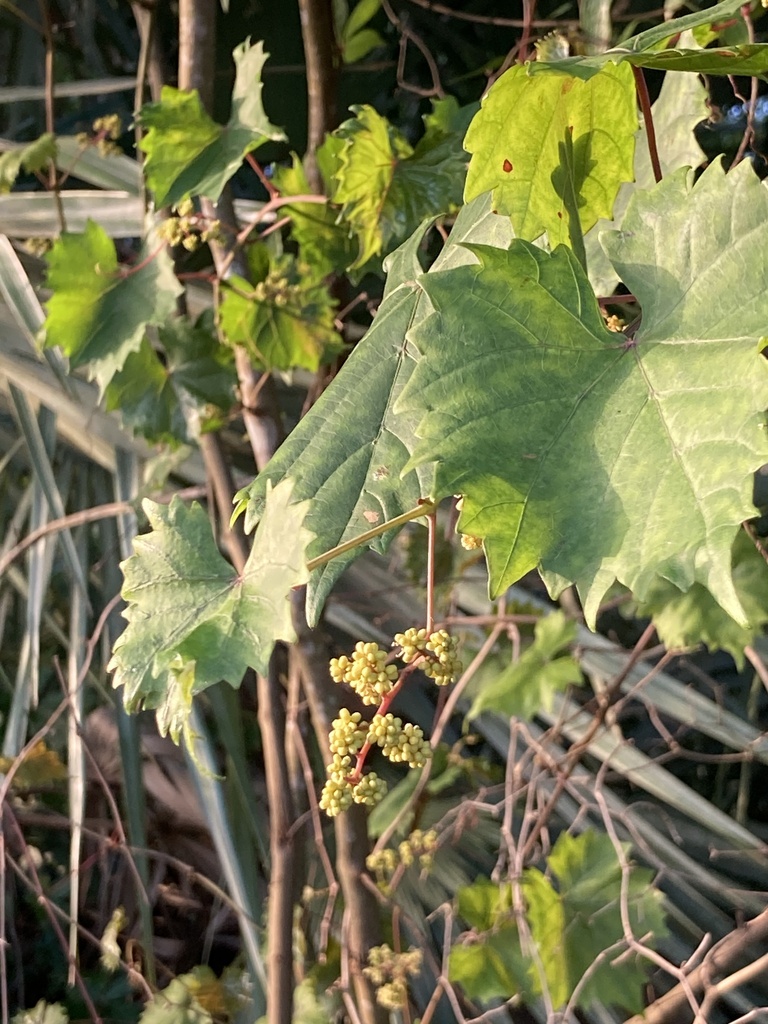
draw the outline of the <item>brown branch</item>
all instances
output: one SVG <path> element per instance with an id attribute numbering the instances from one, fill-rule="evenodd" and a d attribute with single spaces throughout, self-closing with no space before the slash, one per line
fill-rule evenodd
<path id="1" fill-rule="evenodd" d="M 315 152 L 323 142 L 326 134 L 338 125 L 337 91 L 339 56 L 334 33 L 332 0 L 299 0 L 302 36 L 305 54 L 308 97 L 308 129 L 305 168 L 310 186 L 314 192 L 321 192 L 323 188 L 321 176 L 315 160 Z"/>
<path id="2" fill-rule="evenodd" d="M 210 113 L 213 109 L 215 78 L 215 48 L 216 12 L 218 5 L 210 0 L 179 0 L 179 37 L 178 88 L 184 90 L 197 89 L 203 107 Z"/>
<path id="3" fill-rule="evenodd" d="M 282 700 L 283 693 L 274 656 L 267 675 L 258 677 L 258 719 L 261 732 L 270 819 L 270 871 L 267 925 L 267 980 L 268 1024 L 291 1024 L 293 1003 L 293 911 L 295 887 L 294 869 L 296 840 L 291 831 L 294 815 L 285 748 L 285 715 Z"/>
<path id="4" fill-rule="evenodd" d="M 745 925 L 733 931 L 711 949 L 700 966 L 686 976 L 686 986 L 681 983 L 659 998 L 641 1014 L 629 1018 L 624 1024 L 685 1024 L 693 1018 L 686 987 L 696 995 L 704 993 L 707 984 L 714 974 L 725 976 L 733 974 L 739 961 L 746 957 L 749 947 L 764 945 L 768 937 L 768 909 Z"/>

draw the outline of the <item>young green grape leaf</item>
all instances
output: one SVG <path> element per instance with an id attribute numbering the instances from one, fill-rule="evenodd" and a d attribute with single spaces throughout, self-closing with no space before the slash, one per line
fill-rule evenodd
<path id="1" fill-rule="evenodd" d="M 229 346 L 243 345 L 254 365 L 267 370 L 287 370 L 294 367 L 316 370 L 323 359 L 339 349 L 340 338 L 335 326 L 335 304 L 325 284 L 309 273 L 310 268 L 285 254 L 253 276 L 254 285 L 237 276 L 229 277 L 223 285 L 223 295 L 219 312 L 221 332 Z"/>
<path id="2" fill-rule="evenodd" d="M 291 217 L 291 235 L 299 246 L 301 260 L 309 265 L 313 276 L 320 279 L 334 272 L 342 272 L 354 262 L 357 246 L 347 227 L 338 221 L 338 210 L 327 204 L 307 203 L 292 203 L 284 206 L 284 212 Z M 292 157 L 292 167 L 276 167 L 273 177 L 274 184 L 284 196 L 308 194 L 311 190 L 300 158 L 294 153 Z M 326 186 L 330 192 L 331 183 L 326 181 Z"/>
<path id="3" fill-rule="evenodd" d="M 633 934 L 653 946 L 666 933 L 662 894 L 652 886 L 652 872 L 629 865 L 626 892 L 622 892 L 622 866 L 610 837 L 589 830 L 577 836 L 562 833 L 547 860 L 547 873 L 531 867 L 525 870 L 522 881 L 526 923 L 539 954 L 536 962 L 523 954 L 512 910 L 511 887 L 500 887 L 483 878 L 458 892 L 458 915 L 472 926 L 471 943 L 456 943 L 451 950 L 449 972 L 452 981 L 460 983 L 470 997 L 481 1000 L 508 999 L 517 994 L 533 998 L 546 990 L 555 1009 L 566 1003 L 586 973 L 589 978 L 580 989 L 577 1005 L 586 1007 L 596 1002 L 640 1010 L 642 987 L 647 978 L 642 958 L 626 954 L 621 906 L 624 895 Z M 620 960 L 602 955 L 613 948 Z"/>
<path id="4" fill-rule="evenodd" d="M 129 711 L 160 708 L 163 722 L 181 733 L 193 696 L 222 679 L 238 687 L 248 666 L 264 673 L 276 641 L 294 639 L 289 597 L 291 588 L 307 581 L 304 552 L 311 537 L 304 524 L 307 502 L 292 503 L 293 484 L 287 480 L 272 491 L 242 576 L 219 554 L 205 511 L 195 503 L 188 507 L 175 497 L 168 507 L 147 500 L 143 504 L 153 530 L 134 539 L 134 554 L 123 563 L 126 630 L 117 640 L 109 668 L 114 673 L 113 686 L 123 687 L 123 702 Z M 194 663 L 194 679 L 190 675 L 190 663 Z"/>
<path id="5" fill-rule="evenodd" d="M 174 206 L 190 196 L 204 196 L 216 201 L 227 182 L 237 170 L 247 154 L 269 140 L 284 140 L 284 133 L 270 123 L 263 109 L 261 74 L 267 56 L 261 42 L 251 45 L 248 39 L 233 51 L 236 70 L 229 121 L 226 126 L 219 125 L 205 112 L 196 91 L 182 91 L 169 86 L 163 86 L 160 102 L 145 104 L 138 117 L 146 132 L 139 145 L 146 155 L 144 170 L 148 187 L 152 190 L 158 207 Z"/>
<path id="6" fill-rule="evenodd" d="M 621 901 L 626 896 L 629 919 L 635 937 L 653 944 L 666 934 L 663 911 L 663 895 L 652 886 L 653 871 L 630 866 L 626 893 L 622 894 L 622 868 L 611 837 L 587 830 L 579 836 L 562 833 L 547 860 L 548 868 L 557 885 L 535 867 L 524 871 L 522 887 L 526 905 L 526 916 L 533 940 L 538 950 L 550 997 L 554 1006 L 559 1007 L 566 1003 L 585 974 L 590 974 L 580 993 L 578 1004 L 586 1007 L 596 1002 L 621 1006 L 632 1012 L 640 1012 L 643 1006 L 642 993 L 647 977 L 645 962 L 638 954 L 624 955 L 621 960 L 600 958 L 602 953 L 616 946 L 616 956 L 625 945 Z M 541 991 L 543 987 L 537 968 L 533 965 L 529 968 L 534 990 Z"/>
<path id="7" fill-rule="evenodd" d="M 506 1000 L 517 994 L 527 995 L 532 991 L 528 974 L 529 958 L 523 953 L 517 927 L 511 923 L 500 927 L 478 941 L 454 944 L 450 949 L 448 974 L 452 983 L 460 985 L 469 998 L 483 1002 L 499 999 Z"/>
<path id="8" fill-rule="evenodd" d="M 121 370 L 113 377 L 105 392 L 106 409 L 118 411 L 127 426 L 153 443 L 177 444 L 191 442 L 200 432 L 216 428 L 233 403 L 236 377 L 230 353 L 217 342 L 212 323 L 206 328 L 201 320 L 194 327 L 183 319 L 177 319 L 158 329 L 158 337 L 162 347 L 162 357 L 145 337 L 138 351 L 130 354 Z"/>
<path id="9" fill-rule="evenodd" d="M 410 326 L 425 317 L 431 309 L 416 281 L 422 272 L 417 251 L 428 225 L 424 226 L 390 257 L 385 295 L 370 331 L 353 351 L 338 375 L 250 487 L 240 494 L 240 508 L 246 511 L 246 529 L 251 529 L 263 512 L 266 483 L 288 477 L 294 481 L 296 500 L 312 498 L 307 517 L 307 527 L 316 535 L 307 555 L 312 558 L 414 507 L 433 487 L 433 471 L 427 466 L 402 475 L 402 470 L 411 453 L 413 433 L 421 412 L 395 413 L 395 403 L 413 370 L 415 354 L 405 338 Z M 460 243 L 471 240 L 506 246 L 510 239 L 509 222 L 492 214 L 488 197 L 482 197 L 460 211 L 447 244 L 432 269 L 458 265 L 473 258 Z M 314 623 L 332 586 L 346 566 L 365 549 L 361 548 L 314 571 L 308 588 L 307 616 Z M 393 538 L 391 532 L 376 539 L 370 546 L 383 553 Z"/>
<path id="10" fill-rule="evenodd" d="M 643 305 L 643 325 L 632 341 L 607 330 L 584 273 L 564 246 L 551 254 L 517 239 L 507 251 L 472 245 L 481 264 L 428 275 L 421 283 L 437 311 L 408 335 L 422 354 L 395 411 L 422 415 L 417 448 L 405 469 L 437 461 L 436 497 L 464 493 L 459 531 L 484 538 L 492 593 L 497 594 L 538 565 L 552 593 L 573 581 L 581 593 L 590 624 L 607 589 L 618 578 L 642 601 L 657 574 L 684 590 L 697 580 L 741 623 L 746 619 L 730 575 L 731 545 L 740 523 L 753 515 L 752 473 L 768 460 L 768 444 L 762 411 L 768 404 L 768 367 L 758 351 L 765 330 L 767 257 L 753 242 L 768 225 L 768 193 L 747 164 L 728 174 L 713 164 L 694 187 L 684 171 L 633 197 L 622 231 L 605 237 L 604 246 L 622 279 Z M 713 312 L 711 296 L 716 287 L 721 299 Z"/>
<path id="11" fill-rule="evenodd" d="M 42 172 L 57 156 L 57 146 L 56 137 L 50 133 L 45 133 L 37 139 L 27 144 L 10 149 L 0 155 L 0 194 L 10 192 L 23 168 L 28 173 Z"/>
<path id="12" fill-rule="evenodd" d="M 668 648 L 682 648 L 703 644 L 711 650 L 723 650 L 731 654 L 741 672 L 745 663 L 744 648 L 761 635 L 768 620 L 768 577 L 765 562 L 743 529 L 737 534 L 732 553 L 732 574 L 735 589 L 749 621 L 749 626 L 744 628 L 724 611 L 705 587 L 696 582 L 685 594 L 667 581 L 659 578 L 651 584 L 644 601 L 637 605 L 637 613 L 643 616 L 651 616 L 660 638 Z"/>
<path id="13" fill-rule="evenodd" d="M 576 640 L 577 626 L 562 613 L 558 611 L 542 618 L 536 625 L 534 642 L 525 650 L 517 662 L 510 665 L 477 690 L 473 703 L 467 715 L 467 720 L 472 720 L 485 710 L 491 710 L 501 715 L 531 720 L 539 710 L 550 710 L 554 693 L 582 683 L 582 675 L 578 664 L 571 654 L 561 652 Z"/>
<path id="14" fill-rule="evenodd" d="M 383 44 L 384 40 L 376 30 L 366 27 L 381 7 L 381 0 L 359 0 L 350 13 L 341 29 L 339 42 L 343 60 L 345 64 L 350 64 L 362 59 L 373 49 Z"/>
<path id="15" fill-rule="evenodd" d="M 45 343 L 49 348 L 58 345 L 69 358 L 72 367 L 85 366 L 90 377 L 96 380 L 103 391 L 131 353 L 139 351 L 147 325 L 161 325 L 175 313 L 176 299 L 182 289 L 174 273 L 170 258 L 162 247 L 156 252 L 142 250 L 138 257 L 137 269 L 118 265 L 115 244 L 98 224 L 88 219 L 84 234 L 61 234 L 48 255 L 48 286 L 53 293 L 47 304 L 48 315 L 45 324 Z M 150 248 L 154 241 L 150 235 L 147 241 Z"/>
<path id="16" fill-rule="evenodd" d="M 522 64 L 508 70 L 488 91 L 463 143 L 472 156 L 465 186 L 466 201 L 492 189 L 496 211 L 511 216 L 516 236 L 533 241 L 546 231 L 551 245 L 571 242 L 571 214 L 562 197 L 562 187 L 558 187 L 565 131 L 570 133 L 573 150 L 573 183 L 583 233 L 589 230 L 600 217 L 609 217 L 621 182 L 632 180 L 635 136 L 638 126 L 634 81 L 631 68 L 609 65 L 588 82 L 560 74 L 530 76 Z"/>
<path id="17" fill-rule="evenodd" d="M 430 127 L 415 148 L 383 117 L 368 105 L 351 107 L 356 116 L 342 124 L 335 134 L 345 144 L 337 149 L 332 201 L 342 206 L 342 215 L 357 237 L 360 251 L 352 267 L 359 268 L 376 256 L 386 254 L 415 230 L 424 218 L 448 212 L 460 203 L 466 163 L 458 132 L 446 133 L 441 126 Z"/>
<path id="18" fill-rule="evenodd" d="M 513 906 L 513 891 L 509 884 L 499 885 L 481 876 L 473 883 L 458 890 L 457 895 L 457 908 L 460 917 L 476 931 L 487 931 L 510 919 Z"/>

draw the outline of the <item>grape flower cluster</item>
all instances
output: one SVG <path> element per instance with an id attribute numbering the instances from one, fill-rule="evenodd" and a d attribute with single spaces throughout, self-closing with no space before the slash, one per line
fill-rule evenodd
<path id="1" fill-rule="evenodd" d="M 363 969 L 363 973 L 376 985 L 376 1002 L 384 1008 L 391 1010 L 404 1010 L 408 1004 L 408 977 L 419 974 L 422 964 L 422 950 L 411 950 L 405 953 L 396 953 L 387 944 L 370 948 L 368 956 L 368 966 Z"/>
<path id="2" fill-rule="evenodd" d="M 223 238 L 219 220 L 210 221 L 196 211 L 192 199 L 185 199 L 175 209 L 176 215 L 165 219 L 158 224 L 156 229 L 159 236 L 171 246 L 181 245 L 188 251 L 192 252 L 198 249 L 201 244 L 209 242 L 221 242 Z"/>
<path id="3" fill-rule="evenodd" d="M 433 829 L 426 831 L 415 829 L 406 839 L 399 843 L 396 851 L 392 846 L 373 852 L 366 858 L 366 868 L 375 875 L 377 884 L 382 891 L 388 891 L 390 882 L 400 864 L 407 868 L 415 864 L 423 871 L 429 871 L 432 866 L 435 852 L 438 845 L 438 833 Z"/>
<path id="4" fill-rule="evenodd" d="M 122 131 L 122 123 L 118 114 L 110 114 L 98 118 L 92 123 L 93 138 L 86 132 L 78 133 L 76 137 L 78 144 L 84 148 L 94 145 L 102 156 L 122 155 L 123 151 L 117 143 Z"/>
<path id="5" fill-rule="evenodd" d="M 444 629 L 432 630 L 412 628 L 395 636 L 394 644 L 406 668 L 401 671 L 391 662 L 388 653 L 372 642 L 358 642 L 350 656 L 343 655 L 330 661 L 330 674 L 335 682 L 349 684 L 365 706 L 377 706 L 379 710 L 368 723 L 363 720 L 361 713 L 342 708 L 328 737 L 332 761 L 327 766 L 327 778 L 318 804 L 330 816 L 336 816 L 354 803 L 374 806 L 386 794 L 386 783 L 374 772 L 361 774 L 365 759 L 371 748 L 379 747 L 385 757 L 394 763 L 405 763 L 410 769 L 423 767 L 431 755 L 431 748 L 420 727 L 393 715 L 388 709 L 397 688 L 410 670 L 417 667 L 439 685 L 452 683 L 462 668 L 455 639 Z"/>

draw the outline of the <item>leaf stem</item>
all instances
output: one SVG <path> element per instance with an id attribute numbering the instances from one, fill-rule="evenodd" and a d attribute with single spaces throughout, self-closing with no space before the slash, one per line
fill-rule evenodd
<path id="1" fill-rule="evenodd" d="M 336 558 L 360 546 L 390 530 L 404 525 L 409 522 L 419 518 L 430 516 L 436 510 L 436 504 L 425 499 L 421 504 L 404 513 L 346 541 L 308 561 L 307 568 L 310 572 L 326 564 Z"/>
<path id="2" fill-rule="evenodd" d="M 634 65 L 632 67 L 638 99 L 643 116 L 649 153 L 656 183 L 660 182 L 663 178 L 660 162 L 648 88 L 643 69 Z"/>
<path id="3" fill-rule="evenodd" d="M 427 596 L 426 619 L 426 629 L 428 634 L 432 634 L 434 627 L 434 601 L 435 567 L 436 521 L 436 512 L 432 511 L 427 517 L 428 535 L 427 564 Z"/>

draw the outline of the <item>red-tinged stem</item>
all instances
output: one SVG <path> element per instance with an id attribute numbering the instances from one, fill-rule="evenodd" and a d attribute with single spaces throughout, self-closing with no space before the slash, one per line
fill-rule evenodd
<path id="1" fill-rule="evenodd" d="M 118 272 L 119 276 L 127 278 L 148 266 L 166 247 L 166 243 L 162 242 L 160 245 L 137 264 L 127 267 L 121 267 Z"/>
<path id="2" fill-rule="evenodd" d="M 238 245 L 242 245 L 254 228 L 270 213 L 284 206 L 293 204 L 306 203 L 327 204 L 328 200 L 326 196 L 311 193 L 292 196 L 282 196 L 276 195 L 264 205 L 238 235 L 236 241 Z"/>
<path id="3" fill-rule="evenodd" d="M 278 190 L 265 174 L 262 168 L 251 152 L 246 155 L 246 160 L 253 170 L 268 193 L 271 199 L 275 198 L 278 194 Z"/>
<path id="4" fill-rule="evenodd" d="M 427 515 L 428 537 L 427 566 L 427 596 L 426 619 L 426 629 L 428 634 L 432 634 L 434 627 L 434 602 L 435 568 L 436 522 L 436 510 Z"/>
<path id="5" fill-rule="evenodd" d="M 396 697 L 402 689 L 408 677 L 423 661 L 427 659 L 427 655 L 423 654 L 415 659 L 406 666 L 401 673 L 396 684 L 383 698 L 376 713 L 383 716 L 387 714 Z M 367 740 L 358 753 L 354 769 L 351 774 L 347 777 L 347 781 L 354 784 L 360 780 L 367 756 L 374 744 Z"/>
<path id="6" fill-rule="evenodd" d="M 658 151 L 650 99 L 646 80 L 642 68 L 633 65 L 632 67 L 638 99 L 643 116 L 648 147 L 655 180 L 658 184 L 663 178 Z"/>

